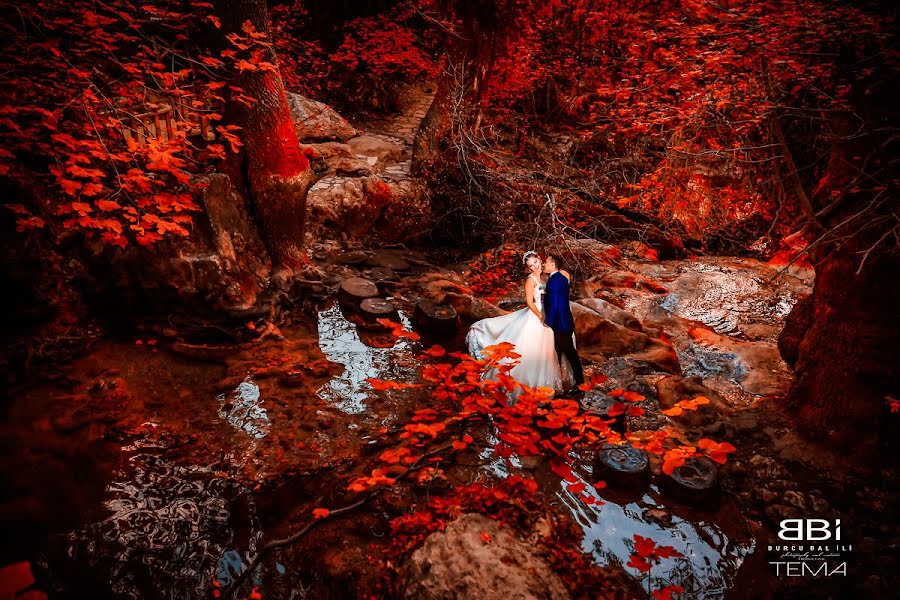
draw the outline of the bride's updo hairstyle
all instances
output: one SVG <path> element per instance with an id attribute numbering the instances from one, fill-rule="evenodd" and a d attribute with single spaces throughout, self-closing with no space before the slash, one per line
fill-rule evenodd
<path id="1" fill-rule="evenodd" d="M 540 262 L 540 257 L 538 253 L 534 251 L 527 251 L 523 256 L 522 261 L 524 266 L 528 268 L 528 264 L 531 258 L 537 258 Z"/>

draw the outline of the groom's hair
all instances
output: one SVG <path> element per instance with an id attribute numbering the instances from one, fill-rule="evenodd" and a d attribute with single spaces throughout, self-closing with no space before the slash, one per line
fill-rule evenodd
<path id="1" fill-rule="evenodd" d="M 547 258 L 553 262 L 557 270 L 563 270 L 564 266 L 562 261 L 559 255 L 551 253 L 547 255 Z"/>

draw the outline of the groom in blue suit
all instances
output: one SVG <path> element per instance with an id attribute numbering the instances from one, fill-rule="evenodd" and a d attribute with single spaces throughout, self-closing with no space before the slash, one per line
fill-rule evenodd
<path id="1" fill-rule="evenodd" d="M 570 274 L 561 268 L 561 262 L 558 256 L 549 254 L 544 264 L 544 272 L 549 275 L 546 285 L 543 302 L 544 324 L 552 329 L 554 333 L 555 348 L 558 360 L 565 356 L 572 367 L 576 387 L 566 391 L 566 395 L 577 392 L 577 386 L 584 383 L 583 367 L 579 356 L 574 346 L 574 334 L 575 324 L 569 304 Z"/>

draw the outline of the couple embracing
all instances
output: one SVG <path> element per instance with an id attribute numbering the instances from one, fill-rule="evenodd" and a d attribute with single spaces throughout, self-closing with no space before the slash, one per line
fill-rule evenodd
<path id="1" fill-rule="evenodd" d="M 577 386 L 584 382 L 583 368 L 575 346 L 573 317 L 569 305 L 570 274 L 564 270 L 559 257 L 551 254 L 543 262 L 537 252 L 529 251 L 522 257 L 527 273 L 524 285 L 524 297 L 527 307 L 505 315 L 479 320 L 471 326 L 466 339 L 470 355 L 483 358 L 483 348 L 503 342 L 513 343 L 515 352 L 520 355 L 519 363 L 508 373 L 520 384 L 530 387 L 550 387 L 558 394 L 571 395 L 577 393 Z"/>

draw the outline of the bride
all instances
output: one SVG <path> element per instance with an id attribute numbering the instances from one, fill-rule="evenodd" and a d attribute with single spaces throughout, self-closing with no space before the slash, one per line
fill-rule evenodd
<path id="1" fill-rule="evenodd" d="M 508 374 L 521 384 L 530 387 L 548 387 L 559 392 L 569 387 L 573 379 L 568 361 L 563 357 L 564 371 L 561 367 L 555 348 L 553 330 L 543 322 L 543 298 L 547 276 L 542 273 L 543 265 L 539 255 L 533 251 L 528 251 L 522 258 L 528 273 L 524 286 L 524 297 L 527 307 L 505 315 L 479 320 L 472 325 L 466 337 L 469 354 L 479 359 L 484 357 L 484 348 L 504 341 L 515 345 L 514 351 L 521 356 L 518 363 Z M 491 372 L 486 374 L 487 379 L 493 376 Z"/>

